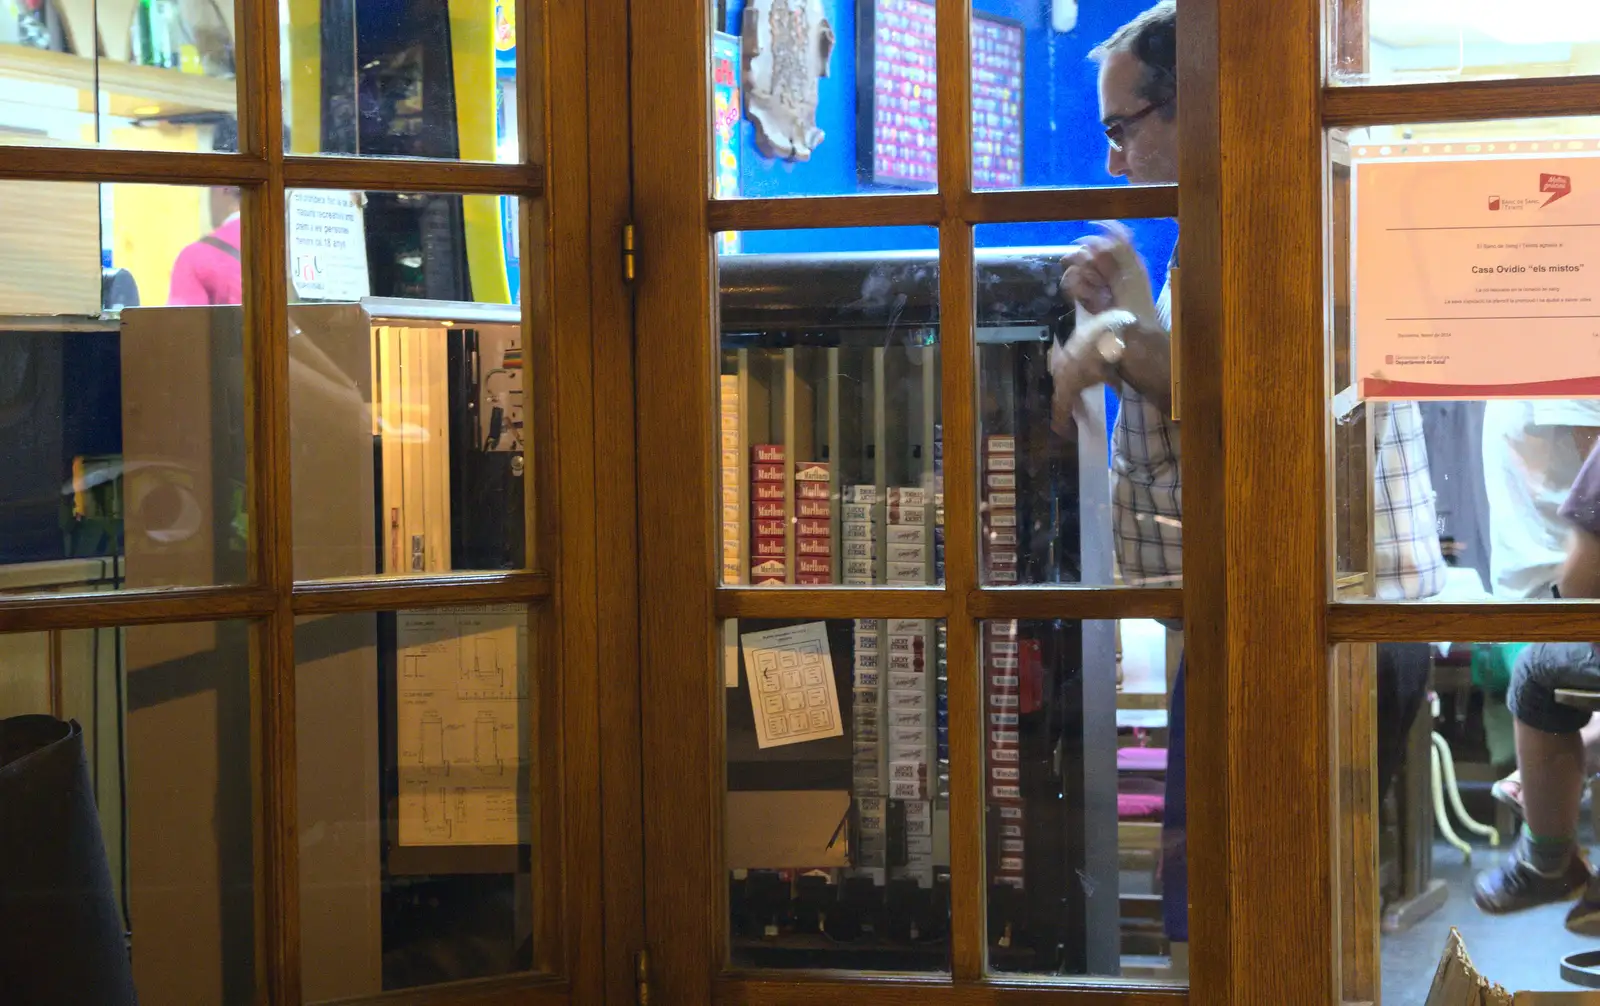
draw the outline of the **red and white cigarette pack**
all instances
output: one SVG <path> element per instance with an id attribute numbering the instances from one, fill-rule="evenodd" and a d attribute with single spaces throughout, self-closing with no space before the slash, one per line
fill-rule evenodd
<path id="1" fill-rule="evenodd" d="M 798 515 L 794 522 L 796 552 L 802 566 L 795 582 L 806 585 L 827 585 L 833 583 L 832 570 L 833 542 L 832 537 L 831 484 L 827 462 L 796 462 L 794 474 L 796 504 Z M 809 562 L 812 567 L 808 570 L 804 565 Z"/>
<path id="2" fill-rule="evenodd" d="M 776 585 L 789 582 L 789 552 L 787 532 L 791 518 L 786 483 L 785 449 L 782 444 L 757 444 L 750 447 L 751 469 L 751 494 L 750 511 L 752 574 L 752 585 Z M 756 563 L 765 563 L 768 573 L 762 576 L 756 572 Z"/>

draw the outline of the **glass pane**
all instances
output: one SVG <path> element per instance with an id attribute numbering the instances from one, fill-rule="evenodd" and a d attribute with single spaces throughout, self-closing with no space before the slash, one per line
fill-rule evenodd
<path id="1" fill-rule="evenodd" d="M 11 938 L 25 939 L 30 967 L 8 975 L 8 997 L 30 1002 L 133 1001 L 125 991 L 131 976 L 141 1004 L 184 1006 L 199 1003 L 239 1006 L 257 1002 L 255 847 L 258 766 L 253 763 L 251 633 L 248 623 L 223 622 L 0 635 L 0 803 L 7 809 L 0 817 L 0 884 L 16 904 L 33 899 L 31 937 L 14 927 Z"/>
<path id="2" fill-rule="evenodd" d="M 993 586 L 1064 583 L 1178 586 L 1182 573 L 1182 525 L 1179 441 L 1172 403 L 1171 287 L 1177 271 L 1170 268 L 1177 235 L 1175 220 L 1140 220 L 1100 227 L 1079 223 L 981 225 L 975 228 L 980 442 L 979 504 L 983 583 Z M 1098 298 L 1092 306 L 1102 313 L 1116 308 L 1106 287 L 1085 280 L 1072 292 L 1063 287 L 1064 266 L 1123 242 L 1131 251 L 1128 273 L 1136 293 L 1128 306 L 1148 323 L 1122 331 L 1125 354 L 1114 366 L 1100 355 L 1098 332 L 1110 331 L 1073 296 Z M 1076 265 L 1072 275 L 1088 277 L 1092 265 Z"/>
<path id="3" fill-rule="evenodd" d="M 1176 678 L 1182 636 L 1146 619 L 1106 622 L 993 620 L 981 624 L 986 766 L 985 774 L 989 963 L 994 972 L 1071 977 L 1108 977 L 1165 983 L 1186 981 L 1187 901 L 1183 799 L 1181 705 L 1168 709 L 1168 695 Z"/>
<path id="4" fill-rule="evenodd" d="M 416 157 L 512 163 L 522 158 L 518 132 L 516 54 L 519 38 L 512 0 L 468 4 L 418 3 L 401 8 L 359 4 L 352 0 L 283 0 L 279 7 L 284 77 L 284 142 L 288 153 Z M 527 143 L 531 150 L 541 149 L 542 137 Z M 538 46 L 538 39 L 521 38 L 521 43 Z M 537 50 L 527 65 L 540 65 Z"/>
<path id="5" fill-rule="evenodd" d="M 714 5 L 712 99 L 715 194 L 719 198 L 830 195 L 932 189 L 937 182 L 935 12 L 931 0 L 875 0 L 859 3 L 824 4 L 821 0 L 731 0 Z"/>
<path id="6" fill-rule="evenodd" d="M 1563 957 L 1592 950 L 1600 930 L 1600 887 L 1587 866 L 1587 848 L 1595 839 L 1595 738 L 1600 736 L 1600 662 L 1589 643 L 1347 643 L 1334 651 L 1336 823 L 1341 906 L 1340 963 L 1344 1002 L 1425 1003 L 1456 930 L 1475 969 L 1510 991 L 1577 990 L 1560 975 Z M 1448 970 L 1460 976 L 1464 965 L 1453 962 Z"/>
<path id="7" fill-rule="evenodd" d="M 298 618 L 296 625 L 297 755 L 299 763 L 300 887 L 304 998 L 317 1003 L 534 969 L 533 804 L 537 657 L 531 649 L 527 609 L 514 606 L 484 606 Z"/>
<path id="8" fill-rule="evenodd" d="M 0 144 L 91 146 L 172 151 L 229 152 L 237 150 L 237 83 L 235 77 L 235 9 L 231 2 L 201 4 L 162 0 L 91 3 L 78 0 L 13 0 L 0 7 Z"/>
<path id="9" fill-rule="evenodd" d="M 1508 77 L 1557 77 L 1595 73 L 1600 66 L 1600 11 L 1584 0 L 1482 0 L 1461 4 L 1440 0 L 1328 0 L 1330 79 L 1335 84 L 1391 84 Z"/>
<path id="10" fill-rule="evenodd" d="M 716 198 L 740 198 L 929 191 L 937 185 L 936 33 L 934 0 L 873 0 L 825 5 L 818 0 L 792 5 L 765 0 L 733 0 L 718 5 L 711 80 Z M 1118 177 L 1137 183 L 1176 182 L 1175 33 L 1172 4 L 1160 4 L 1135 25 L 1150 0 L 1116 0 L 1095 4 L 977 0 L 972 16 L 974 185 L 976 189 L 1110 184 Z M 1128 153 L 1106 152 L 1106 122 L 1123 122 Z M 1154 102 L 1157 114 L 1132 118 Z"/>
<path id="11" fill-rule="evenodd" d="M 972 76 L 973 185 L 975 189 L 1106 185 L 1119 178 L 1134 184 L 1177 183 L 1176 6 L 1169 0 L 1151 5 L 1151 0 L 1110 0 L 1098 3 L 1027 4 L 1011 0 L 975 0 L 972 24 L 973 71 Z M 1108 144 L 1108 126 L 1115 133 L 1116 144 Z"/>
<path id="12" fill-rule="evenodd" d="M 725 840 L 730 889 L 731 962 L 738 967 L 945 972 L 949 966 L 949 758 L 944 623 L 911 619 L 839 619 L 806 622 L 746 619 L 723 623 L 727 769 Z"/>
<path id="13" fill-rule="evenodd" d="M 937 232 L 931 227 L 755 232 L 719 235 L 720 400 L 723 583 L 762 585 L 925 585 L 943 582 L 943 473 L 938 332 Z"/>
<path id="14" fill-rule="evenodd" d="M 239 583 L 247 578 L 245 399 L 237 195 L 233 190 L 155 186 L 6 182 L 0 186 L 0 431 L 0 457 L 7 475 L 0 497 L 0 592 L 77 593 L 120 589 Z"/>
<path id="15" fill-rule="evenodd" d="M 1595 119 L 1406 126 L 1333 135 L 1330 142 L 1331 419 L 1334 439 L 1335 574 L 1345 595 L 1402 600 L 1549 599 L 1558 587 L 1574 517 L 1562 508 L 1600 431 L 1600 370 L 1593 365 L 1593 327 L 1585 236 L 1594 222 L 1580 177 L 1600 152 Z M 1586 570 L 1597 561 L 1586 554 L 1577 560 Z"/>
<path id="16" fill-rule="evenodd" d="M 528 375 L 523 365 L 517 201 L 514 197 L 398 194 L 299 190 L 289 193 L 289 264 L 294 301 L 290 308 L 290 392 L 297 578 L 435 574 L 456 571 L 518 569 L 527 566 L 525 471 L 529 429 L 525 410 Z"/>

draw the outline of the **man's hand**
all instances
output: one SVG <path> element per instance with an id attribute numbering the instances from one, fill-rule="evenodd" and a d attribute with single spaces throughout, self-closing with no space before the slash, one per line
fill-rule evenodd
<path id="1" fill-rule="evenodd" d="M 1143 325 L 1154 326 L 1158 322 L 1149 277 L 1139 256 L 1132 246 L 1130 232 L 1118 222 L 1102 222 L 1103 234 L 1086 237 L 1063 258 L 1062 297 L 1076 304 L 1081 324 L 1084 315 L 1097 315 L 1114 308 L 1129 311 Z"/>
<path id="2" fill-rule="evenodd" d="M 1084 338 L 1088 333 L 1080 330 L 1075 332 L 1066 344 L 1054 343 L 1048 355 L 1048 368 L 1053 380 L 1052 409 L 1052 429 L 1061 437 L 1071 437 L 1076 430 L 1074 413 L 1084 391 L 1103 383 L 1108 379 L 1103 362 Z"/>

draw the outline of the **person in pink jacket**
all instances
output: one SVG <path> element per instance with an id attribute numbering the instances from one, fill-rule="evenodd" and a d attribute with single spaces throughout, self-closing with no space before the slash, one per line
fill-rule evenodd
<path id="1" fill-rule="evenodd" d="M 211 191 L 212 220 L 219 221 L 214 230 L 184 248 L 175 259 L 167 302 L 168 306 L 237 305 L 242 303 L 241 230 L 238 189 L 234 188 L 218 188 Z"/>

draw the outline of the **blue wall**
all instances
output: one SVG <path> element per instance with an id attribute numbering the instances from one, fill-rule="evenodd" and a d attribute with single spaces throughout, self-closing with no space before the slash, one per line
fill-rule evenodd
<path id="1" fill-rule="evenodd" d="M 974 11 L 1011 18 L 1023 24 L 1026 40 L 1024 71 L 1024 182 L 1031 186 L 1124 184 L 1105 173 L 1106 144 L 1099 121 L 1096 66 L 1088 56 L 1093 47 L 1154 0 L 1082 0 L 1076 29 L 1064 35 L 1051 29 L 1049 0 L 973 0 Z M 893 190 L 857 183 L 857 115 L 856 6 L 872 0 L 822 0 L 836 35 L 830 76 L 819 81 L 818 125 L 827 135 L 807 163 L 767 160 L 756 149 L 749 121 L 743 122 L 740 163 L 742 196 L 755 197 L 838 194 Z M 799 234 L 749 231 L 742 236 L 743 250 L 749 253 L 904 249 L 929 247 L 926 228 L 864 228 Z M 1094 229 L 1081 224 L 1014 224 L 980 227 L 975 235 L 978 246 L 1017 246 L 1067 243 Z M 1174 221 L 1132 221 L 1137 244 L 1158 277 L 1169 256 L 1177 234 Z M 742 21 L 744 0 L 730 0 L 726 30 L 738 35 Z"/>

